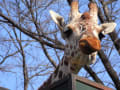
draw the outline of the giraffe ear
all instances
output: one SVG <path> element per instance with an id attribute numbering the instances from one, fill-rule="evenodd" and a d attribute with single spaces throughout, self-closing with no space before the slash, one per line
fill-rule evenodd
<path id="1" fill-rule="evenodd" d="M 103 33 L 101 34 L 104 34 L 105 35 L 110 33 L 113 32 L 116 26 L 116 23 L 112 22 L 110 23 L 105 23 L 100 25 L 101 30 L 99 31 Z"/>
<path id="2" fill-rule="evenodd" d="M 49 11 L 51 16 L 53 20 L 58 26 L 60 30 L 63 30 L 64 20 L 64 18 L 55 12 L 51 10 Z"/>

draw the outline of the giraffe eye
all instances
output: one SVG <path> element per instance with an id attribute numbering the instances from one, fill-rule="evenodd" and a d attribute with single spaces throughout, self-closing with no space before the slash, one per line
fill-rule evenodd
<path id="1" fill-rule="evenodd" d="M 64 32 L 65 35 L 68 39 L 72 34 L 73 33 L 72 29 L 69 28 L 65 31 Z"/>
<path id="2" fill-rule="evenodd" d="M 82 31 L 85 31 L 86 29 L 87 28 L 83 25 L 82 25 L 78 28 Z"/>

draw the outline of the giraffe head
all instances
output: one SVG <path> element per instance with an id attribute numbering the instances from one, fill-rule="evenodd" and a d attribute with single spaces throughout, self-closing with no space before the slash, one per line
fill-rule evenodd
<path id="1" fill-rule="evenodd" d="M 98 34 L 102 32 L 103 34 L 107 34 L 113 31 L 116 25 L 115 23 L 107 23 L 99 25 L 98 24 L 98 16 L 97 18 L 98 14 L 97 15 L 98 11 L 97 6 L 95 3 L 91 3 L 88 5 L 89 9 L 89 11 L 82 14 L 79 12 L 78 7 L 78 1 L 76 1 L 72 0 L 74 1 L 69 5 L 71 6 L 71 10 L 68 24 L 65 24 L 63 17 L 53 11 L 50 11 L 51 16 L 53 20 L 58 26 L 61 32 L 62 38 L 66 41 L 67 45 L 75 46 L 74 45 L 74 43 L 77 49 L 77 47 L 85 54 L 90 54 L 97 51 L 101 49 L 101 47 L 99 38 Z"/>
<path id="2" fill-rule="evenodd" d="M 85 65 L 94 63 L 95 61 L 96 53 L 97 55 L 96 51 L 100 50 L 101 46 L 100 47 L 99 33 L 105 34 L 104 35 L 109 33 L 113 31 L 116 25 L 115 23 L 106 23 L 99 25 L 98 24 L 98 19 L 97 14 L 98 10 L 96 5 L 95 3 L 91 3 L 88 5 L 89 9 L 89 11 L 82 14 L 78 11 L 78 1 L 76 0 L 72 0 L 73 1 L 71 4 L 71 0 L 69 0 L 68 0 L 71 7 L 71 10 L 68 24 L 65 24 L 63 17 L 53 11 L 50 11 L 51 16 L 53 20 L 58 26 L 61 32 L 62 39 L 63 38 L 66 42 L 65 53 L 62 59 L 62 63 L 61 61 L 60 63 L 53 74 L 50 77 L 47 82 L 43 84 L 43 86 L 38 89 L 41 90 L 47 85 L 49 86 L 56 81 L 61 79 L 65 76 L 72 72 L 73 73 L 75 74 L 79 72 L 80 68 Z"/>

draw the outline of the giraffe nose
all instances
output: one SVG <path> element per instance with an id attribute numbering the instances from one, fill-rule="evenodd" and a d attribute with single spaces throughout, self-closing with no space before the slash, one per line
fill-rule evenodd
<path id="1" fill-rule="evenodd" d="M 83 53 L 88 54 L 90 54 L 96 51 L 99 51 L 101 49 L 100 40 L 96 39 L 98 38 L 92 37 L 88 37 L 81 39 L 79 42 L 79 46 Z"/>

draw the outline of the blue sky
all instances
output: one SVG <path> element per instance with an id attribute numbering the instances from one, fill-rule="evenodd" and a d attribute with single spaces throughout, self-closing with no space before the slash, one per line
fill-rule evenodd
<path id="1" fill-rule="evenodd" d="M 15 57 L 11 57 L 6 60 L 0 67 L 5 67 L 6 70 L 9 70 L 13 72 L 4 72 L 0 71 L 0 86 L 2 86 L 10 89 L 11 90 L 23 90 L 23 81 L 22 62 L 22 58 L 19 53 L 13 56 Z M 32 41 L 28 46 L 24 48 L 26 57 L 26 61 L 27 65 L 29 68 L 29 76 L 33 75 L 34 74 L 44 68 L 45 68 L 46 65 L 51 66 L 51 65 L 45 56 L 43 52 L 39 43 L 35 41 Z M 68 20 L 68 16 L 69 14 L 70 8 L 65 0 L 58 0 L 52 5 L 51 5 L 44 10 L 44 8 L 39 10 L 38 12 L 40 13 L 41 17 L 37 18 L 39 19 L 38 21 L 42 22 L 48 19 L 52 19 L 50 17 L 49 10 L 51 10 L 51 9 L 57 12 L 64 17 L 66 21 Z M 4 27 L 6 27 L 13 37 L 15 38 L 15 37 L 11 28 L 5 24 L 1 24 L 3 25 L 0 25 L 0 47 L 0 55 L 5 56 L 7 53 L 9 48 L 9 54 L 16 51 L 16 49 L 13 43 L 11 42 L 7 42 L 7 41 L 3 43 L 2 40 L 3 39 L 8 39 L 10 38 L 8 34 L 8 33 Z M 111 82 L 111 80 L 108 75 L 105 71 L 105 69 L 100 60 L 98 56 L 97 59 L 97 64 L 91 66 L 95 72 L 99 72 L 98 76 L 102 79 L 103 77 L 104 79 L 102 80 L 106 83 L 104 84 L 107 85 L 107 82 Z M 34 77 L 34 78 L 30 80 L 30 84 L 29 85 L 28 90 L 35 90 L 47 79 L 49 75 L 44 76 Z M 110 62 L 114 65 L 114 69 L 117 71 L 119 71 L 120 65 L 120 57 L 115 49 L 115 47 L 113 47 L 112 53 L 110 57 Z M 56 29 L 56 26 L 52 20 L 46 25 L 46 23 L 41 23 L 44 24 L 40 27 L 45 28 L 45 32 L 47 32 L 47 33 Z M 80 2 L 79 4 L 81 5 L 79 9 L 81 12 L 88 11 L 88 6 L 87 8 L 88 2 L 88 0 L 79 0 Z M 54 50 L 48 47 L 47 47 L 50 55 L 55 61 L 57 64 L 59 63 L 55 54 Z M 86 77 L 86 72 L 83 68 L 79 73 L 79 76 L 83 76 Z M 25 40 L 32 40 L 32 39 L 22 33 L 22 39 Z M 60 41 L 64 43 L 63 39 L 61 39 L 60 32 L 59 32 L 57 33 L 56 34 Z M 115 9 L 119 8 L 120 2 L 119 0 L 118 0 L 116 5 L 114 9 Z M 116 20 L 117 24 L 116 30 L 118 31 L 119 25 L 120 20 Z M 109 55 L 110 49 L 108 49 L 102 48 L 104 49 L 106 54 Z M 34 32 L 35 30 L 34 26 L 33 24 L 29 24 L 27 25 L 32 27 L 31 28 Z M 21 10 L 24 10 L 25 8 L 25 7 L 22 3 L 21 5 Z M 61 50 L 61 52 L 59 51 L 60 58 L 62 58 L 63 53 Z M 6 14 L 5 10 L 0 6 L 0 9 L 4 12 L 2 13 Z M 54 70 L 54 68 L 52 68 L 50 69 L 45 71 L 45 72 Z M 14 16 L 16 12 L 12 12 L 14 13 L 9 13 L 13 16 Z M 22 42 L 23 46 L 29 42 Z M 17 19 L 15 17 L 11 17 L 16 21 L 17 23 Z M 16 29 L 17 34 L 19 35 L 20 32 Z M 102 43 L 109 43 L 104 40 L 103 41 Z M 11 1 L 11 0 L 6 0 L 8 5 L 8 2 Z M 110 37 L 108 36 L 107 35 L 105 39 L 107 39 Z M 34 70 L 35 67 L 39 67 L 38 69 Z M 25 25 L 22 25 L 26 28 L 29 28 Z M 53 38 L 54 38 L 53 35 L 48 35 Z M 113 45 L 111 41 L 110 42 L 110 46 Z M 11 11 L 13 9 L 8 8 L 8 10 L 10 10 Z M 2 59 L 2 57 L 0 57 L 0 62 Z M 112 87 L 114 86 L 110 85 L 108 86 L 114 88 Z M 120 15 L 117 14 L 117 17 L 119 17 Z M 100 71 L 103 71 L 101 74 Z M 90 76 L 89 79 L 91 79 L 92 80 Z M 117 65 L 114 64 L 118 63 L 117 64 Z M 119 73 L 120 72 L 116 73 L 119 74 Z M 42 11 L 42 16 L 41 14 Z M 0 2 L 1 4 L 1 0 Z"/>

